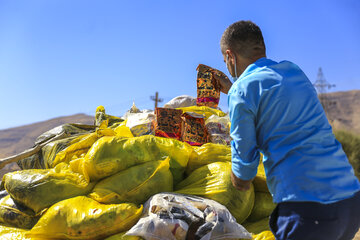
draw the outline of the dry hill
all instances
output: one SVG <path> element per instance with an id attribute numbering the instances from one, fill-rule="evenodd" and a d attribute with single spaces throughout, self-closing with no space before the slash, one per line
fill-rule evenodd
<path id="1" fill-rule="evenodd" d="M 77 114 L 73 115 L 64 117 L 60 117 L 41 122 L 13 128 L 2 130 L 0 130 L 0 158 L 8 157 L 14 155 L 23 151 L 33 146 L 36 138 L 43 133 L 53 128 L 66 123 L 74 123 L 93 124 L 94 120 L 94 117 L 83 114 Z M 15 170 L 19 169 L 16 163 L 12 163 L 0 170 L 0 179 L 4 173 Z"/>
<path id="2" fill-rule="evenodd" d="M 343 129 L 349 131 L 353 133 L 360 134 L 360 90 L 352 90 L 354 91 L 338 92 L 330 93 L 326 94 L 327 103 L 328 103 L 327 111 L 327 115 L 330 122 L 335 129 Z"/>

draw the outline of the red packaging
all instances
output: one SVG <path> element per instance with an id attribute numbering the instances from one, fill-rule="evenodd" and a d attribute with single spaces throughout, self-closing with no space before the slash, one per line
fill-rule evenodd
<path id="1" fill-rule="evenodd" d="M 218 70 L 202 64 L 199 64 L 197 68 L 198 73 L 197 76 L 197 105 L 200 106 L 206 106 L 210 107 L 217 108 L 220 98 L 220 87 L 215 78 L 214 79 L 214 74 L 221 78 L 227 78 L 227 76 L 222 72 Z"/>
<path id="2" fill-rule="evenodd" d="M 170 138 L 173 138 L 179 140 L 181 139 L 181 133 L 182 121 L 181 114 L 182 116 L 182 111 L 180 110 L 168 108 L 156 108 L 155 111 L 155 117 L 156 115 L 155 124 L 155 136 Z"/>
<path id="3" fill-rule="evenodd" d="M 204 116 L 195 113 L 191 113 L 187 112 L 183 114 L 182 115 L 182 141 L 189 143 L 191 145 L 196 146 L 200 146 L 208 142 L 208 134 L 205 125 L 205 121 Z"/>

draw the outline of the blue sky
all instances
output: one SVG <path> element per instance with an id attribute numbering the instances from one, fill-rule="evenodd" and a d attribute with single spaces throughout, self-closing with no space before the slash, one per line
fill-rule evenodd
<path id="1" fill-rule="evenodd" d="M 109 114 L 122 116 L 134 101 L 139 108 L 153 108 L 154 103 L 149 98 L 157 92 L 165 102 L 176 96 L 184 94 L 196 96 L 196 66 L 201 63 L 217 68 L 228 74 L 219 47 L 221 35 L 228 25 L 239 20 L 252 20 L 262 29 L 267 47 L 267 56 L 275 61 L 290 60 L 299 65 L 307 75 L 311 81 L 315 82 L 319 66 L 323 69 L 324 75 L 328 82 L 337 85 L 332 91 L 345 91 L 360 88 L 360 1 L 356 0 L 251 1 L 235 0 L 228 1 L 196 0 L 171 1 L 165 0 L 106 0 L 100 1 L 79 0 L 0 0 L 0 110 L 0 129 L 8 128 L 45 120 L 55 117 L 81 113 L 93 115 L 97 105 L 103 105 Z M 223 109 L 227 109 L 226 95 L 222 95 L 220 105 Z"/>

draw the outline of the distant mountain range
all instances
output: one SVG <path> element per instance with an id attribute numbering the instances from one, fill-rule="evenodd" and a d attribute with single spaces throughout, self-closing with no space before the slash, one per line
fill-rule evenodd
<path id="1" fill-rule="evenodd" d="M 43 133 L 53 128 L 66 123 L 73 123 L 94 124 L 94 117 L 89 115 L 81 114 L 77 114 L 69 116 L 60 117 L 36 123 L 18 127 L 0 130 L 0 158 L 8 157 L 14 155 L 32 147 L 34 144 L 36 138 Z M 18 170 L 19 168 L 16 163 L 11 163 L 13 164 L 9 164 L 0 170 L 0 181 L 4 173 L 11 171 Z"/>
<path id="2" fill-rule="evenodd" d="M 57 126 L 67 123 L 74 123 L 93 124 L 94 120 L 93 116 L 82 114 L 78 114 L 69 116 L 60 117 L 41 122 L 3 130 L 0 130 L 0 158 L 7 157 L 21 152 L 33 146 L 36 138 L 43 133 Z M 324 96 L 328 105 L 326 106 L 328 119 L 335 129 L 343 129 L 360 135 L 360 90 L 355 90 L 351 91 L 329 93 Z M 10 169 L 16 169 L 17 165 L 13 164 L 8 166 L 4 169 L 0 170 L 0 176 L 1 178 L 1 173 Z"/>

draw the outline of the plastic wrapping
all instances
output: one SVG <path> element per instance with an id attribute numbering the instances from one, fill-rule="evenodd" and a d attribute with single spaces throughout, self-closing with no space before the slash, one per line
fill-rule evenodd
<path id="1" fill-rule="evenodd" d="M 249 232 L 254 234 L 258 234 L 264 231 L 270 231 L 269 220 L 269 216 L 268 216 L 254 222 L 251 222 L 247 220 L 243 224 L 243 225 Z"/>
<path id="2" fill-rule="evenodd" d="M 227 114 L 218 109 L 210 108 L 212 107 L 200 106 L 192 106 L 190 107 L 186 107 L 178 108 L 178 109 L 183 111 L 183 113 L 190 112 L 192 112 L 203 115 L 205 118 L 205 122 L 210 116 L 215 115 L 222 117 L 226 115 Z"/>
<path id="3" fill-rule="evenodd" d="M 174 98 L 164 105 L 164 108 L 179 108 L 183 107 L 196 106 L 196 98 L 195 98 L 191 96 L 186 95 L 182 95 Z"/>
<path id="4" fill-rule="evenodd" d="M 153 122 L 155 120 L 155 116 L 153 112 L 141 112 L 139 113 L 128 113 L 127 115 L 126 122 L 126 126 L 129 127 L 132 133 L 135 137 L 145 135 L 153 134 L 154 129 Z"/>
<path id="5" fill-rule="evenodd" d="M 95 114 L 95 124 L 96 126 L 100 126 L 101 125 L 103 121 L 108 121 L 108 126 L 112 126 L 114 124 L 124 121 L 122 118 L 106 114 L 105 112 L 105 108 L 101 105 L 97 107 Z"/>
<path id="6" fill-rule="evenodd" d="M 211 143 L 207 143 L 199 147 L 194 147 L 194 152 L 191 156 L 188 163 L 186 171 L 188 175 L 196 169 L 205 165 L 216 162 L 231 162 L 231 147 L 229 146 L 218 144 Z"/>
<path id="7" fill-rule="evenodd" d="M 53 204 L 64 199 L 81 195 L 87 195 L 92 189 L 95 183 L 88 183 L 82 175 L 70 171 L 65 164 L 59 164 L 56 168 L 43 170 L 38 169 L 30 170 L 25 170 L 8 173 L 4 175 L 2 183 L 6 190 L 15 201 L 31 209 L 36 213 L 40 213 L 44 209 L 51 206 Z"/>
<path id="8" fill-rule="evenodd" d="M 174 138 L 175 139 L 180 140 L 181 138 L 182 118 L 181 120 L 182 111 L 180 110 L 168 108 L 156 108 L 155 111 L 156 118 L 155 123 L 155 136 L 170 138 Z"/>
<path id="9" fill-rule="evenodd" d="M 142 240 L 143 238 L 136 236 L 130 236 L 124 235 L 127 233 L 125 232 L 121 232 L 123 233 L 119 233 L 111 236 L 105 239 L 106 240 Z"/>
<path id="10" fill-rule="evenodd" d="M 251 239 L 251 235 L 240 224 L 236 223 L 235 219 L 223 205 L 211 200 L 198 197 L 169 193 L 162 193 L 154 196 L 148 200 L 144 206 L 144 215 L 135 226 L 128 231 L 125 235 L 133 235 L 142 237 L 148 240 L 162 239 L 171 240 L 194 239 L 205 240 L 235 239 L 242 238 Z"/>
<path id="11" fill-rule="evenodd" d="M 165 160 L 161 161 L 154 161 L 148 162 L 132 167 L 102 180 L 96 184 L 92 192 L 89 196 L 95 200 L 102 203 L 118 203 L 129 202 L 139 204 L 144 203 L 148 198 L 157 193 L 162 192 L 172 191 L 173 185 L 173 178 L 169 168 L 169 157 Z"/>
<path id="12" fill-rule="evenodd" d="M 26 237 L 27 230 L 23 229 L 15 228 L 14 227 L 0 226 L 0 239 L 3 240 L 42 240 L 40 239 L 33 239 L 29 237 Z"/>
<path id="13" fill-rule="evenodd" d="M 138 220 L 142 212 L 142 207 L 138 208 L 133 204 L 101 204 L 89 198 L 82 196 L 77 197 L 64 200 L 50 207 L 40 219 L 36 225 L 27 234 L 27 236 L 32 237 L 58 239 L 75 239 L 80 240 L 102 239 L 115 234 L 126 231 L 132 227 Z"/>
<path id="14" fill-rule="evenodd" d="M 194 171 L 183 181 L 178 184 L 175 188 L 177 193 L 195 195 L 207 198 L 214 200 L 227 207 L 231 213 L 236 219 L 238 223 L 242 223 L 250 214 L 253 208 L 255 195 L 252 183 L 249 191 L 239 191 L 234 188 L 231 182 L 230 176 L 231 174 L 231 162 L 215 162 L 199 168 Z"/>
<path id="15" fill-rule="evenodd" d="M 193 151 L 192 147 L 185 143 L 172 139 L 157 137 L 149 135 L 151 136 L 144 136 L 131 138 L 113 137 L 104 137 L 100 139 L 94 144 L 81 162 L 78 170 L 89 179 L 92 180 L 98 180 L 109 176 L 133 166 L 150 161 L 165 159 L 168 155 L 170 158 L 170 171 L 172 172 L 174 179 L 174 183 L 177 183 L 183 179 L 183 174 L 189 158 Z"/>
<path id="16" fill-rule="evenodd" d="M 199 114 L 186 112 L 182 114 L 182 120 L 183 118 L 182 125 L 182 141 L 189 143 L 191 145 L 196 146 L 200 146 L 208 142 L 208 134 L 205 125 L 205 121 L 203 116 Z"/>
<path id="17" fill-rule="evenodd" d="M 36 216 L 34 212 L 32 210 L 22 206 L 19 204 L 15 203 L 13 199 L 8 195 L 0 199 L 0 223 L 9 226 L 26 229 L 30 229 L 35 225 L 39 218 L 39 216 Z"/>
<path id="18" fill-rule="evenodd" d="M 212 115 L 207 119 L 205 123 L 207 130 L 209 134 L 209 138 L 210 142 L 215 143 L 227 145 L 230 145 L 231 140 L 230 133 L 230 122 L 229 115 L 222 117 L 216 115 Z"/>
<path id="19" fill-rule="evenodd" d="M 208 66 L 201 64 L 199 64 L 197 68 L 198 73 L 197 76 L 197 105 L 200 106 L 206 106 L 216 108 L 218 105 L 220 98 L 220 87 L 213 75 L 217 73 L 219 75 L 220 71 L 213 69 Z"/>
<path id="20" fill-rule="evenodd" d="M 269 216 L 272 212 L 275 209 L 276 205 L 273 201 L 273 199 L 270 193 L 266 192 L 257 192 L 255 189 L 255 201 L 253 209 L 250 215 L 247 220 L 250 221 L 257 221 Z"/>

